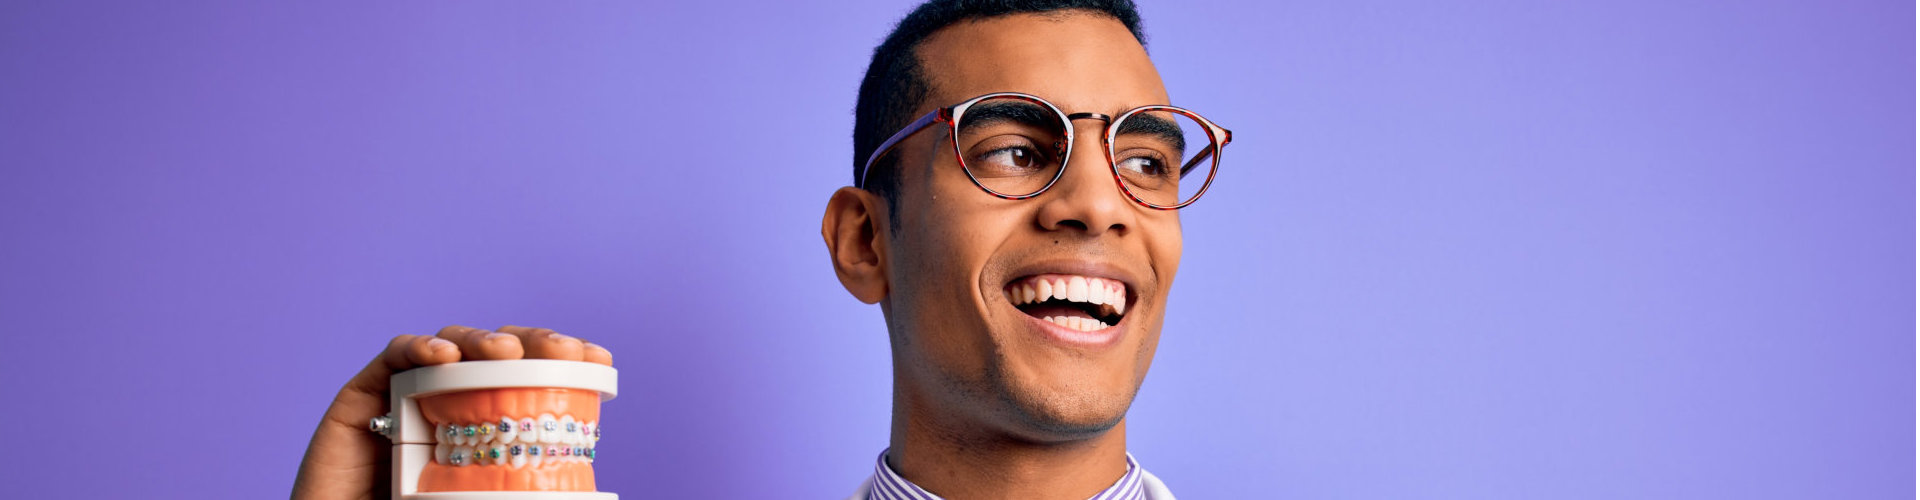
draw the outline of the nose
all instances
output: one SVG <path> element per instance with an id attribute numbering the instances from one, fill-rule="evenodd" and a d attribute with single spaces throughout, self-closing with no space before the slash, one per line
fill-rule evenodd
<path id="1" fill-rule="evenodd" d="M 1089 236 L 1099 236 L 1108 231 L 1124 232 L 1134 212 L 1121 192 L 1105 154 L 1103 138 L 1106 122 L 1098 120 L 1075 120 L 1075 140 L 1060 179 L 1038 198 L 1041 204 L 1037 214 L 1037 224 L 1047 232 L 1080 231 Z"/>

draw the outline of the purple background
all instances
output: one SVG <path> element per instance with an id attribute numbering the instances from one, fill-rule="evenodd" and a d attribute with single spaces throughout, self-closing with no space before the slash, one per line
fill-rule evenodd
<path id="1" fill-rule="evenodd" d="M 0 473 L 8 498 L 271 498 L 285 495 L 310 431 L 337 388 L 395 333 L 429 333 L 446 324 L 548 326 L 610 346 L 622 371 L 622 397 L 610 404 L 601 485 L 632 498 L 842 498 L 862 480 L 888 436 L 889 364 L 878 309 L 852 300 L 833 278 L 816 228 L 828 193 L 849 181 L 851 103 L 869 51 L 911 4 L 873 1 L 819 5 L 664 2 L 325 2 L 5 2 L 0 8 L 0 196 L 6 200 L 1 291 L 6 447 Z M 1237 131 L 1215 190 L 1185 214 L 1187 252 L 1156 365 L 1131 414 L 1130 448 L 1184 498 L 1911 498 L 1914 492 L 1914 4 L 1900 1 L 1403 1 L 1152 2 L 1143 7 L 1153 54 L 1176 100 Z"/>

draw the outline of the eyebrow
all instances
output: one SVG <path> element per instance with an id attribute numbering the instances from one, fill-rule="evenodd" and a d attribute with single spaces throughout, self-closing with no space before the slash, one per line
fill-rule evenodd
<path id="1" fill-rule="evenodd" d="M 1040 128 L 1057 129 L 1061 127 L 1057 114 L 1036 104 L 1024 102 L 983 102 L 967 109 L 964 113 L 960 128 L 962 132 L 974 128 L 1008 122 Z"/>
<path id="2" fill-rule="evenodd" d="M 1143 113 L 1138 113 L 1126 119 L 1122 124 L 1116 135 L 1140 134 L 1148 134 L 1159 138 L 1173 145 L 1175 149 L 1183 155 L 1186 149 L 1186 144 L 1184 134 L 1177 123 L 1159 116 Z M 1180 161 L 1176 159 L 1169 161 Z"/>

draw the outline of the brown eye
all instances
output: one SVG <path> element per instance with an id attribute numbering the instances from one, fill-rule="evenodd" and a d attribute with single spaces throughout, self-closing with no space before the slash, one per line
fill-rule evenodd
<path id="1" fill-rule="evenodd" d="M 985 153 L 968 162 L 968 167 L 979 175 L 999 176 L 1004 175 L 1025 175 L 1042 169 L 1045 162 L 1041 155 L 1028 145 L 1019 145 L 1000 148 Z"/>
<path id="2" fill-rule="evenodd" d="M 1127 173 L 1150 177 L 1166 177 L 1171 171 L 1164 162 L 1156 158 L 1143 156 L 1136 156 L 1122 160 L 1119 164 L 1119 168 Z"/>
<path id="3" fill-rule="evenodd" d="M 994 164 L 1020 168 L 1031 168 L 1035 160 L 1033 152 L 1025 148 L 1005 148 L 989 153 L 984 159 Z"/>

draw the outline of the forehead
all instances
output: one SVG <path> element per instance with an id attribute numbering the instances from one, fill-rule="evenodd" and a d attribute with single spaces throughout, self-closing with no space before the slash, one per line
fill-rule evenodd
<path id="1" fill-rule="evenodd" d="M 1043 97 L 1066 111 L 1114 114 L 1139 105 L 1170 104 L 1163 83 L 1144 49 L 1120 21 L 1100 14 L 1065 11 L 1042 14 L 1019 14 L 963 22 L 944 28 L 930 36 L 917 48 L 923 75 L 932 86 L 925 109 L 953 104 L 971 97 L 993 92 L 1023 92 Z"/>

